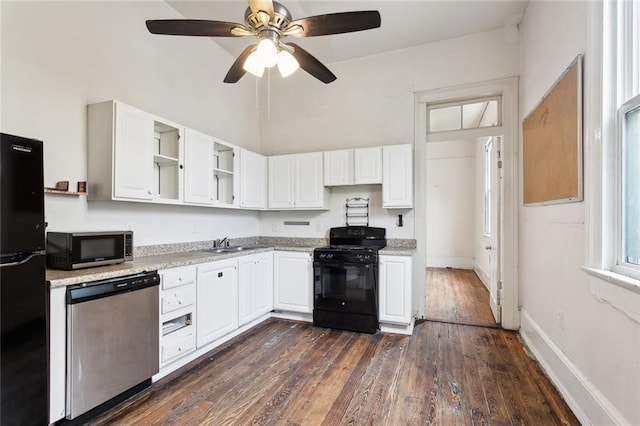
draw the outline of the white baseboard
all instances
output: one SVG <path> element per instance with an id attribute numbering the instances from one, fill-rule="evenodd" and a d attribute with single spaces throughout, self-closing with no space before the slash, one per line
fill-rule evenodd
<path id="1" fill-rule="evenodd" d="M 476 265 L 475 265 L 473 269 L 476 274 L 479 278 L 480 280 L 487 289 L 489 289 L 489 276 L 481 269 Z"/>
<path id="2" fill-rule="evenodd" d="M 385 323 L 379 323 L 380 331 L 384 333 L 388 333 L 408 335 L 412 335 L 415 322 L 415 318 L 412 318 L 410 324 L 406 325 L 402 325 Z"/>
<path id="3" fill-rule="evenodd" d="M 631 425 L 614 406 L 560 349 L 523 308 L 521 312 L 521 324 L 520 333 L 527 347 L 537 360 L 581 423 L 587 425 Z"/>

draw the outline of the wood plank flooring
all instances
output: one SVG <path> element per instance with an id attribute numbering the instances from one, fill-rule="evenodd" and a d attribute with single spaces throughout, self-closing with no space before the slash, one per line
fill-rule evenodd
<path id="1" fill-rule="evenodd" d="M 494 328 L 426 321 L 416 325 L 413 336 L 382 334 L 370 335 L 315 327 L 307 323 L 270 319 L 154 385 L 141 395 L 119 406 L 91 423 L 97 425 L 362 425 L 502 425 L 513 424 L 536 425 L 578 425 L 578 421 L 534 361 L 526 355 L 516 333 Z"/>
<path id="2" fill-rule="evenodd" d="M 497 326 L 489 305 L 489 292 L 473 270 L 438 268 L 427 268 L 426 315 L 428 319 L 461 324 L 471 324 L 491 326 Z"/>

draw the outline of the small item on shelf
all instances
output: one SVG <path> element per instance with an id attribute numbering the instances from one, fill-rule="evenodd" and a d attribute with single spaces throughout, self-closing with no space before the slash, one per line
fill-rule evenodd
<path id="1" fill-rule="evenodd" d="M 78 181 L 77 184 L 77 192 L 81 193 L 85 193 L 86 191 L 86 186 L 87 182 L 85 181 Z"/>
<path id="2" fill-rule="evenodd" d="M 57 183 L 56 181 L 55 189 L 57 190 L 64 191 L 68 191 L 69 189 L 69 181 L 58 181 Z"/>

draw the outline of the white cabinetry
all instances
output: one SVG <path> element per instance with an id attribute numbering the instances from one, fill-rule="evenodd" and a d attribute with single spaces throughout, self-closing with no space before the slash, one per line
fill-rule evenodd
<path id="1" fill-rule="evenodd" d="M 160 363 L 162 367 L 194 351 L 196 347 L 196 266 L 186 266 L 158 271 L 161 278 L 160 309 L 161 326 L 160 345 Z"/>
<path id="2" fill-rule="evenodd" d="M 181 141 L 183 130 L 179 125 L 116 101 L 108 101 L 88 106 L 88 196 L 90 200 L 151 201 L 161 203 L 182 203 L 182 163 L 183 149 Z"/>
<path id="3" fill-rule="evenodd" d="M 268 162 L 268 208 L 273 209 L 324 209 L 325 195 L 325 189 L 323 183 L 323 162 L 322 153 L 307 153 L 302 154 L 275 156 L 269 157 Z"/>
<path id="4" fill-rule="evenodd" d="M 313 309 L 313 282 L 312 253 L 304 252 L 296 252 L 276 251 L 274 254 L 274 309 L 291 312 L 312 313 Z"/>
<path id="5" fill-rule="evenodd" d="M 211 205 L 237 206 L 236 197 L 238 181 L 234 174 L 238 169 L 238 162 L 235 153 L 235 149 L 232 145 L 224 143 L 204 134 L 191 129 L 185 129 L 185 202 L 194 204 Z"/>
<path id="6" fill-rule="evenodd" d="M 324 186 L 338 186 L 364 184 L 378 184 L 382 183 L 382 148 L 377 147 L 365 148 L 324 152 Z"/>
<path id="7" fill-rule="evenodd" d="M 239 326 L 246 324 L 273 310 L 273 252 L 264 252 L 240 257 L 238 261 L 239 287 Z"/>
<path id="8" fill-rule="evenodd" d="M 238 288 L 237 259 L 229 259 L 202 264 L 197 267 L 197 347 L 201 347 L 238 328 Z"/>
<path id="9" fill-rule="evenodd" d="M 265 209 L 267 205 L 267 157 L 244 149 L 240 149 L 240 200 L 239 204 L 241 208 L 261 209 Z"/>
<path id="10" fill-rule="evenodd" d="M 393 324 L 410 325 L 412 318 L 411 314 L 412 274 L 412 258 L 408 256 L 401 256 L 379 255 L 379 321 Z"/>
<path id="11" fill-rule="evenodd" d="M 382 187 L 384 208 L 413 208 L 413 146 L 409 144 L 407 145 L 396 145 L 383 147 L 383 178 Z"/>

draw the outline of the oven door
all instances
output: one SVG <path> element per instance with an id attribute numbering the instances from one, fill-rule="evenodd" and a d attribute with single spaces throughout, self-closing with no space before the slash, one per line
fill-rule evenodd
<path id="1" fill-rule="evenodd" d="M 346 313 L 353 313 L 373 315 L 377 316 L 377 264 L 370 264 L 315 261 L 314 266 L 314 309 Z"/>

